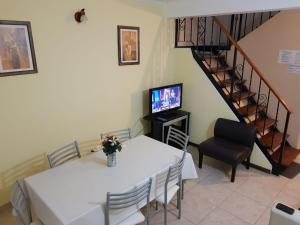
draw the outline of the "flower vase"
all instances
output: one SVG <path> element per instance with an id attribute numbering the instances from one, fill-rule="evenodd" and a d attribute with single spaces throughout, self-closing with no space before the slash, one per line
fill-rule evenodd
<path id="1" fill-rule="evenodd" d="M 107 166 L 110 167 L 115 167 L 116 165 L 116 152 L 115 152 L 111 154 L 108 154 L 107 157 Z"/>

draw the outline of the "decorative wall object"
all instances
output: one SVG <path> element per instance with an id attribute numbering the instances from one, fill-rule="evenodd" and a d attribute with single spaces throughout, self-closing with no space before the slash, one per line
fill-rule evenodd
<path id="1" fill-rule="evenodd" d="M 16 75 L 37 73 L 37 67 L 36 63 L 34 47 L 33 42 L 30 22 L 18 21 L 6 21 L 0 20 L 0 76 L 5 76 Z"/>
<path id="2" fill-rule="evenodd" d="M 87 20 L 86 13 L 85 14 L 85 9 L 80 9 L 82 10 L 77 11 L 74 15 L 75 20 L 79 23 L 84 22 L 82 21 Z"/>
<path id="3" fill-rule="evenodd" d="M 118 26 L 118 47 L 119 65 L 131 65 L 140 64 L 140 44 L 139 27 L 123 26 Z"/>

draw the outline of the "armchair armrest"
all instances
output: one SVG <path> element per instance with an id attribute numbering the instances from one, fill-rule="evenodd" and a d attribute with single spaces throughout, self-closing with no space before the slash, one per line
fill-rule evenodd
<path id="1" fill-rule="evenodd" d="M 292 208 L 281 203 L 276 203 L 273 207 L 271 213 L 270 221 L 269 225 L 300 225 L 300 211 L 297 209 Z"/>

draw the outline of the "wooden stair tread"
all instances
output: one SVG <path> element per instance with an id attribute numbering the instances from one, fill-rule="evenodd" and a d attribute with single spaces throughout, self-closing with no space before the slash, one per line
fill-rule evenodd
<path id="1" fill-rule="evenodd" d="M 255 104 L 248 104 L 250 105 L 246 105 L 237 109 L 240 114 L 244 117 L 246 116 L 250 116 L 256 113 L 257 110 L 258 112 L 262 110 L 262 107 L 257 107 L 257 105 Z"/>
<path id="2" fill-rule="evenodd" d="M 233 70 L 233 68 L 231 67 L 223 67 L 219 66 L 221 67 L 213 67 L 209 69 L 211 73 L 224 72 Z"/>
<path id="3" fill-rule="evenodd" d="M 255 95 L 256 95 L 256 93 L 247 91 L 244 91 L 240 92 L 236 92 L 232 94 L 232 97 L 233 101 L 238 102 L 238 101 L 252 97 Z"/>
<path id="4" fill-rule="evenodd" d="M 286 146 L 284 150 L 284 151 L 281 164 L 286 167 L 292 164 L 299 154 L 300 152 L 300 150 L 289 146 Z M 279 162 L 280 152 L 282 148 L 280 148 L 272 154 L 272 157 L 274 161 Z"/>
<path id="5" fill-rule="evenodd" d="M 218 85 L 222 88 L 224 88 L 230 86 L 231 86 L 232 80 L 229 78 L 224 80 L 218 81 Z M 245 83 L 247 81 L 245 80 L 235 80 L 234 83 L 236 85 L 241 85 Z"/>
<path id="6" fill-rule="evenodd" d="M 275 124 L 276 121 L 274 119 L 268 118 L 261 118 L 257 119 L 258 120 L 252 122 L 251 124 L 255 126 L 257 131 L 258 132 L 262 133 L 265 129 L 266 130 Z"/>
<path id="7" fill-rule="evenodd" d="M 270 132 L 260 138 L 261 143 L 269 149 L 273 150 L 277 148 L 282 144 L 283 138 L 283 134 L 277 131 L 273 131 L 271 132 Z M 272 139 L 273 141 L 273 146 L 272 143 Z M 274 138 L 273 136 L 274 134 Z"/>

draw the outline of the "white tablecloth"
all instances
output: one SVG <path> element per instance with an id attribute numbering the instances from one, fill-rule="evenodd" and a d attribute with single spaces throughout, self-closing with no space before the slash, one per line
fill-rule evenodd
<path id="1" fill-rule="evenodd" d="M 182 156 L 182 151 L 145 136 L 139 136 L 125 142 L 122 151 L 117 153 L 117 166 L 110 168 L 106 166 L 106 155 L 102 152 L 94 153 L 86 157 L 66 163 L 60 166 L 29 177 L 25 181 L 33 207 L 38 218 L 46 225 L 100 225 L 104 224 L 104 209 L 107 192 L 117 193 L 126 191 L 149 178 L 153 177 L 153 182 L 151 194 L 151 199 L 155 199 L 155 176 L 175 162 Z M 191 155 L 187 153 L 183 169 L 183 179 L 192 179 L 197 178 L 197 173 Z M 117 220 L 121 218 L 113 218 Z"/>

